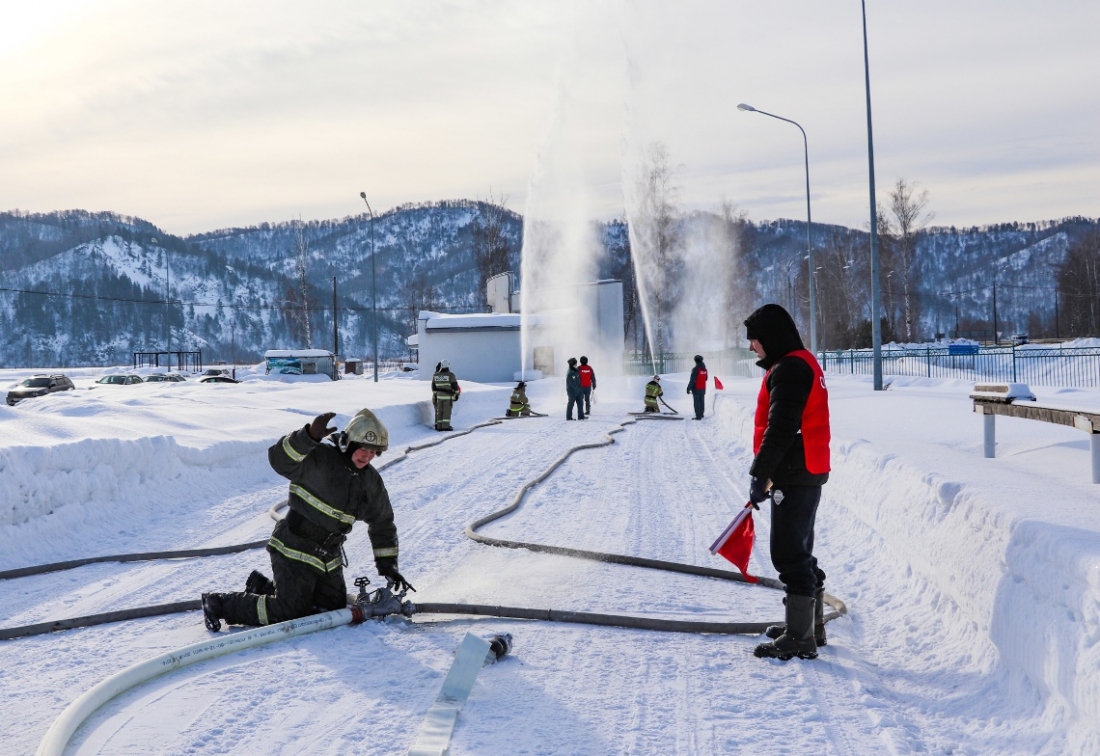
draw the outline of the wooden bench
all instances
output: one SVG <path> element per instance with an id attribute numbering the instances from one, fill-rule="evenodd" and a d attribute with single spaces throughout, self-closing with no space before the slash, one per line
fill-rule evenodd
<path id="1" fill-rule="evenodd" d="M 1100 413 L 1038 404 L 1027 384 L 977 384 L 970 396 L 974 403 L 974 412 L 984 416 L 984 458 L 995 458 L 995 419 L 997 415 L 1035 420 L 1069 426 L 1084 431 L 1090 435 L 1092 478 L 1094 484 L 1100 483 Z M 1016 404 L 1024 400 L 1027 404 Z"/>

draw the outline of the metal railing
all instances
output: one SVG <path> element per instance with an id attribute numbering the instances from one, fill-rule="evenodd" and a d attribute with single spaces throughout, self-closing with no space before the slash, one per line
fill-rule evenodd
<path id="1" fill-rule="evenodd" d="M 1012 382 L 1051 386 L 1072 387 L 1100 386 L 1100 348 L 1096 347 L 989 347 L 975 345 L 967 348 L 936 346 L 882 350 L 882 371 L 884 375 Z M 871 375 L 873 364 L 872 350 L 848 350 L 822 353 L 820 359 L 823 370 L 830 374 L 851 375 Z"/>
<path id="2" fill-rule="evenodd" d="M 758 359 L 749 349 L 733 349 L 721 352 L 660 353 L 651 358 L 648 354 L 627 354 L 624 359 L 624 374 L 629 375 L 645 375 L 688 372 L 695 366 L 694 358 L 695 354 L 701 354 L 710 374 L 722 377 L 732 376 L 751 377 L 759 377 L 763 372 L 754 365 Z"/>
<path id="3" fill-rule="evenodd" d="M 957 379 L 976 381 L 1018 382 L 1036 385 L 1067 387 L 1083 387 L 1100 386 L 1100 347 L 1065 347 L 952 345 L 908 348 L 882 348 L 883 375 Z M 649 355 L 629 354 L 624 358 L 624 373 L 628 375 L 644 375 L 689 372 L 694 366 L 694 353 L 661 353 L 651 359 Z M 756 365 L 757 357 L 747 348 L 714 353 L 702 353 L 710 374 L 720 376 L 760 377 L 763 373 Z M 826 351 L 818 355 L 823 371 L 835 375 L 873 375 L 873 353 L 869 350 Z"/>

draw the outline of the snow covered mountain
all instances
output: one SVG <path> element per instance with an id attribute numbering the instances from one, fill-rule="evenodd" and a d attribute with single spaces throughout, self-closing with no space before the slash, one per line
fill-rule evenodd
<path id="1" fill-rule="evenodd" d="M 407 357 L 404 338 L 414 330 L 418 309 L 464 312 L 485 310 L 479 247 L 486 224 L 497 223 L 509 269 L 519 271 L 523 217 L 484 202 L 458 200 L 393 208 L 371 220 L 366 214 L 336 220 L 265 224 L 182 237 L 169 235 L 145 220 L 115 214 L 66 211 L 42 214 L 0 212 L 0 364 L 34 367 L 128 363 L 133 351 L 165 349 L 170 331 L 173 349 L 203 350 L 204 360 L 256 360 L 265 349 L 306 346 L 287 305 L 294 300 L 298 248 L 304 248 L 310 318 L 309 339 L 317 347 L 332 347 L 334 278 L 341 353 L 352 357 L 370 354 L 372 305 L 377 307 L 381 355 Z M 1041 335 L 1056 328 L 1055 272 L 1073 241 L 1100 227 L 1098 221 L 1076 218 L 1059 221 L 965 229 L 935 228 L 918 235 L 914 282 L 919 295 L 918 332 L 923 339 L 946 331 L 991 328 L 993 283 L 997 283 L 998 330 Z M 869 248 L 867 232 L 815 223 L 812 231 L 826 345 L 833 348 L 857 344 L 868 329 Z M 736 270 L 749 281 L 736 307 L 747 309 L 762 301 L 777 301 L 794 310 L 805 324 L 805 223 L 779 220 L 762 222 L 739 221 L 728 245 L 744 264 Z M 600 276 L 624 279 L 630 309 L 630 247 L 624 222 L 603 223 Z M 899 291 L 887 260 L 884 266 L 884 302 L 890 327 L 897 331 Z M 717 223 L 714 213 L 693 213 L 678 220 L 679 238 L 687 245 L 700 227 Z M 684 254 L 679 261 L 703 259 Z"/>

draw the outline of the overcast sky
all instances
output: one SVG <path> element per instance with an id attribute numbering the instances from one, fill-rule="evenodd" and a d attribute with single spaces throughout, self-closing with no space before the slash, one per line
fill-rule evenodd
<path id="1" fill-rule="evenodd" d="M 672 159 L 683 208 L 712 208 L 726 198 L 757 220 L 805 217 L 802 139 L 794 125 L 735 109 L 740 101 L 799 122 L 808 133 L 813 220 L 862 227 L 868 222 L 867 138 L 859 0 L 679 0 L 675 2 L 448 0 L 152 3 L 138 0 L 0 1 L 0 208 L 40 211 L 80 208 L 136 215 L 178 234 L 296 218 L 337 218 L 362 212 L 361 190 L 377 213 L 404 202 L 507 196 L 509 207 L 524 213 L 530 183 L 549 156 L 568 156 L 594 219 L 623 214 L 622 162 L 630 147 L 663 141 Z M 939 226 L 1100 215 L 1100 5 L 1094 0 L 923 0 L 867 0 L 876 174 L 880 200 L 900 176 L 926 187 Z"/>

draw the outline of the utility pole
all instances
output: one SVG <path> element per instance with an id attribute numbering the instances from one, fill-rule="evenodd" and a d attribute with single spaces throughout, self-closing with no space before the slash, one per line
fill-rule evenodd
<path id="1" fill-rule="evenodd" d="M 334 347 L 333 349 L 334 359 L 338 357 L 339 350 L 338 343 L 338 322 L 337 299 L 337 279 L 334 275 L 333 280 L 333 331 Z"/>
<path id="2" fill-rule="evenodd" d="M 373 379 L 376 384 L 378 381 L 378 343 L 377 310 L 375 256 L 374 215 L 372 210 L 367 200 L 365 192 L 361 192 L 361 197 L 365 203 L 370 215 L 371 245 L 372 317 L 373 349 Z"/>
<path id="3" fill-rule="evenodd" d="M 861 0 L 864 55 L 868 148 L 870 210 L 871 293 L 871 303 L 873 370 L 873 391 L 884 391 L 882 369 L 881 340 L 881 305 L 877 226 L 877 215 L 873 147 L 871 96 L 869 81 L 869 64 L 865 0 Z"/>

